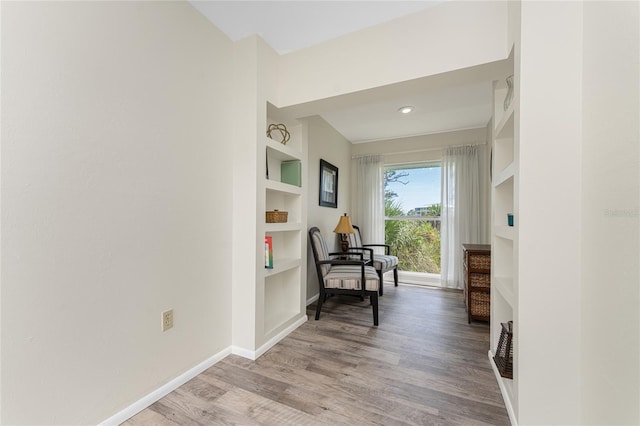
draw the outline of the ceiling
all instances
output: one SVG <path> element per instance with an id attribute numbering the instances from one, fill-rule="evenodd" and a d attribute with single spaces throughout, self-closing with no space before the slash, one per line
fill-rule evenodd
<path id="1" fill-rule="evenodd" d="M 191 0 L 192 5 L 196 8 L 231 39 L 235 41 L 254 34 L 260 35 L 273 49 L 282 54 L 318 44 L 353 32 L 432 7 L 444 1 L 312 1 L 306 0 L 282 1 L 206 1 Z M 477 77 L 466 80 L 458 78 L 455 85 L 416 85 L 412 91 L 399 90 L 395 93 L 386 91 L 384 96 L 363 97 L 362 102 L 340 102 L 331 107 L 307 112 L 319 114 L 349 141 L 359 143 L 486 126 L 491 116 L 492 88 L 490 78 L 479 82 Z M 400 114 L 397 109 L 406 105 L 415 106 L 411 114 Z"/>

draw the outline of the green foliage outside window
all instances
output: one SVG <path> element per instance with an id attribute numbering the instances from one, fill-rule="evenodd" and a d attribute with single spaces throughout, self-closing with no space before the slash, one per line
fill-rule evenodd
<path id="1" fill-rule="evenodd" d="M 385 220 L 385 242 L 391 246 L 391 253 L 399 258 L 399 270 L 440 274 L 440 236 L 439 221 L 417 220 Z M 393 200 L 397 195 L 391 191 L 386 190 L 387 182 L 385 178 L 385 216 L 389 217 L 406 215 L 401 206 Z M 437 204 L 428 207 L 426 212 L 421 215 L 424 217 L 439 217 L 441 206 Z M 393 179 L 398 177 L 397 172 L 391 175 L 386 171 L 385 177 L 389 176 Z"/>

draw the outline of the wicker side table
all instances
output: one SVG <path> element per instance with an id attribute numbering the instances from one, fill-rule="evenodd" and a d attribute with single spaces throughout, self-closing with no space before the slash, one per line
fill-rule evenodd
<path id="1" fill-rule="evenodd" d="M 464 296 L 469 324 L 473 320 L 486 321 L 490 321 L 490 289 L 491 285 L 490 281 L 491 261 L 491 246 L 484 244 L 463 244 L 464 282 Z"/>

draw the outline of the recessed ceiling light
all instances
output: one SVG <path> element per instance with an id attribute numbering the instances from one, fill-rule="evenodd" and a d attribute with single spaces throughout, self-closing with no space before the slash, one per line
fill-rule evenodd
<path id="1" fill-rule="evenodd" d="M 407 114 L 411 113 L 414 109 L 414 107 L 412 106 L 404 106 L 400 108 L 399 107 L 398 112 L 399 112 L 403 114 Z"/>

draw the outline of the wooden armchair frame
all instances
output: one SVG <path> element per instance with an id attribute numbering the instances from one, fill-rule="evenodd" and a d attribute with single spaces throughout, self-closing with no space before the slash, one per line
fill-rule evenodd
<path id="1" fill-rule="evenodd" d="M 337 256 L 344 257 L 341 259 L 323 259 L 325 253 L 320 253 L 318 247 L 316 247 L 316 238 L 319 238 L 320 244 L 326 245 L 318 227 L 312 227 L 309 231 L 310 241 L 315 263 L 318 278 L 319 294 L 316 309 L 315 320 L 319 320 L 322 307 L 328 297 L 336 295 L 346 295 L 360 297 L 362 301 L 368 295 L 372 305 L 374 325 L 378 326 L 378 290 L 372 291 L 367 289 L 367 281 L 373 281 L 375 276 L 378 288 L 380 284 L 377 272 L 373 276 L 375 269 L 370 265 L 370 259 L 364 259 L 364 253 L 360 252 L 342 252 L 326 253 L 328 257 Z M 346 268 L 346 270 L 340 269 L 339 278 L 348 281 L 355 280 L 359 282 L 359 288 L 343 288 L 327 286 L 325 280 L 328 277 L 332 267 L 351 266 L 359 268 Z M 359 257 L 359 260 L 349 259 L 354 255 Z M 324 265 L 329 266 L 327 272 L 323 271 Z"/>

